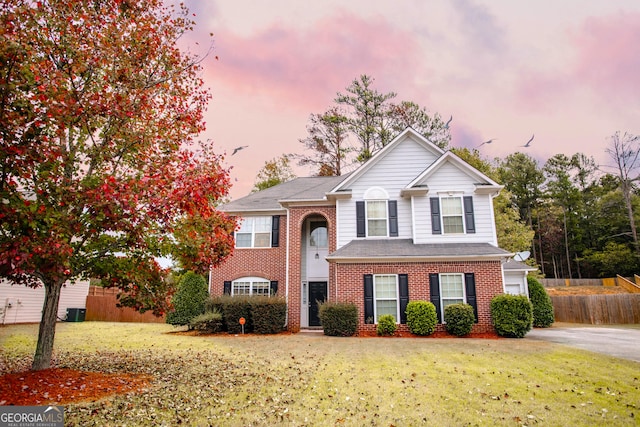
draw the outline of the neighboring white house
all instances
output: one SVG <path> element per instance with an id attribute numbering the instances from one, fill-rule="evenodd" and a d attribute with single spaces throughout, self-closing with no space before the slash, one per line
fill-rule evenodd
<path id="1" fill-rule="evenodd" d="M 9 282 L 5 280 L 0 280 L 0 324 L 31 323 L 36 323 L 41 321 L 45 292 L 44 287 L 40 287 L 35 289 L 27 287 L 23 285 L 13 285 Z M 67 283 L 62 289 L 57 315 L 60 320 L 65 320 L 68 308 L 78 308 L 82 309 L 86 308 L 86 300 L 89 289 L 89 280 L 85 281 L 79 281 L 73 284 Z"/>

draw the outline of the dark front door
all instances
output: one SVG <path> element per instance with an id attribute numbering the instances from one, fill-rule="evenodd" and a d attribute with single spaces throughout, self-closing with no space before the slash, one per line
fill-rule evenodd
<path id="1" fill-rule="evenodd" d="M 327 282 L 309 282 L 309 326 L 321 326 L 318 309 L 318 302 L 325 302 L 327 295 Z"/>

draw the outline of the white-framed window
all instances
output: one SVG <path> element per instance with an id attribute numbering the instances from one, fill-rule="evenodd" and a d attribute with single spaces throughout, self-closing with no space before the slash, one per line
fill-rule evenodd
<path id="1" fill-rule="evenodd" d="M 441 312 L 444 316 L 445 307 L 452 304 L 461 303 L 466 303 L 464 280 L 464 275 L 460 273 L 441 273 L 439 279 L 440 286 L 441 306 Z"/>
<path id="2" fill-rule="evenodd" d="M 367 236 L 372 237 L 387 237 L 387 232 L 388 228 L 387 221 L 388 221 L 387 204 L 387 200 L 367 200 L 366 203 L 367 225 Z"/>
<path id="3" fill-rule="evenodd" d="M 463 199 L 459 196 L 455 196 L 451 197 L 442 197 L 440 198 L 443 233 L 446 234 L 459 234 L 465 232 L 464 223 Z"/>
<path id="4" fill-rule="evenodd" d="M 254 217 L 246 217 L 241 220 L 240 228 L 235 234 L 236 248 L 262 248 L 271 247 L 271 240 L 272 220 L 272 216 L 258 216 Z"/>
<path id="5" fill-rule="evenodd" d="M 372 187 L 366 191 L 365 195 L 366 211 L 366 224 L 367 230 L 366 235 L 369 237 L 388 237 L 388 194 L 383 188 L 377 187 Z"/>
<path id="6" fill-rule="evenodd" d="M 398 275 L 391 275 L 381 274 L 379 275 L 373 275 L 374 307 L 375 323 L 378 323 L 378 319 L 383 315 L 388 314 L 392 314 L 398 323 L 400 318 L 399 312 L 398 289 Z"/>
<path id="7" fill-rule="evenodd" d="M 518 295 L 523 294 L 521 291 L 521 285 L 517 283 L 509 283 L 505 284 L 505 293 L 507 294 L 514 295 Z"/>
<path id="8" fill-rule="evenodd" d="M 246 295 L 251 295 L 249 296 L 257 295 L 270 296 L 270 281 L 257 277 L 247 277 L 243 278 L 237 279 L 232 282 L 231 291 L 231 296 Z"/>

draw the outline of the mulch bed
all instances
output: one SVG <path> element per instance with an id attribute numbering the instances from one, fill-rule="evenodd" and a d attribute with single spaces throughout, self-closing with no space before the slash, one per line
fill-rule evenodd
<path id="1" fill-rule="evenodd" d="M 39 405 L 60 405 L 72 402 L 87 401 L 95 401 L 114 394 L 121 394 L 139 390 L 147 386 L 152 377 L 146 375 L 112 374 L 53 368 L 37 371 L 32 371 L 8 374 L 0 376 L 0 405 L 30 406 Z"/>

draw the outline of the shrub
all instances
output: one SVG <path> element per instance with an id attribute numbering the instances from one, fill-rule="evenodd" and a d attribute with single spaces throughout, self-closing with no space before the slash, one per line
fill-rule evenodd
<path id="1" fill-rule="evenodd" d="M 444 310 L 444 320 L 446 324 L 445 326 L 448 333 L 458 336 L 463 336 L 470 333 L 475 322 L 475 317 L 473 308 L 471 305 L 462 303 L 447 305 Z"/>
<path id="2" fill-rule="evenodd" d="M 545 328 L 551 326 L 554 321 L 554 311 L 552 302 L 544 287 L 538 280 L 533 277 L 527 277 L 528 283 L 529 297 L 533 307 L 533 326 Z"/>
<path id="3" fill-rule="evenodd" d="M 251 313 L 251 301 L 252 297 L 248 296 L 223 296 L 218 298 L 218 301 L 221 305 L 224 322 L 228 333 L 233 334 L 243 333 L 243 328 L 239 321 L 240 317 L 245 319 L 244 332 L 246 333 L 253 332 L 253 325 Z"/>
<path id="4" fill-rule="evenodd" d="M 223 330 L 223 318 L 222 314 L 218 311 L 209 311 L 204 313 L 193 318 L 190 323 L 190 328 L 201 332 L 208 333 L 217 333 Z"/>
<path id="5" fill-rule="evenodd" d="M 431 335 L 435 330 L 437 323 L 437 315 L 435 305 L 428 301 L 410 301 L 407 305 L 406 311 L 407 317 L 407 324 L 411 333 L 419 335 Z"/>
<path id="6" fill-rule="evenodd" d="M 204 304 L 209 295 L 206 281 L 204 277 L 193 272 L 187 272 L 181 277 L 177 287 L 177 291 L 172 300 L 174 310 L 167 313 L 166 319 L 166 323 L 174 325 L 189 325 L 191 321 L 194 317 L 204 313 Z"/>
<path id="7" fill-rule="evenodd" d="M 394 316 L 390 314 L 386 314 L 380 316 L 378 320 L 377 330 L 377 334 L 381 336 L 389 336 L 394 335 L 397 328 L 396 321 Z"/>
<path id="8" fill-rule="evenodd" d="M 510 295 L 502 294 L 493 298 L 490 304 L 490 308 L 493 324 L 498 334 L 506 337 L 523 338 L 532 327 L 533 319 L 532 311 L 533 309 L 531 303 L 527 297 L 523 295 Z"/>
<path id="9" fill-rule="evenodd" d="M 325 335 L 332 336 L 351 336 L 355 334 L 357 330 L 358 320 L 358 310 L 356 305 L 352 303 L 323 302 L 319 306 L 319 316 Z"/>
<path id="10" fill-rule="evenodd" d="M 274 334 L 282 331 L 286 320 L 286 314 L 287 306 L 284 298 L 278 297 L 270 297 L 263 296 L 259 297 L 253 297 L 250 299 L 251 305 L 251 316 L 253 327 L 253 332 L 261 334 Z"/>

